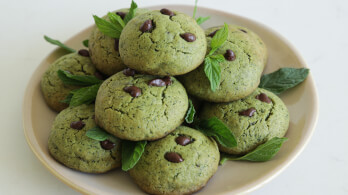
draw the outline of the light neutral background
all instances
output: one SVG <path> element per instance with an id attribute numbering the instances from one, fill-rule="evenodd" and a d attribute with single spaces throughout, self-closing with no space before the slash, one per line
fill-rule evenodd
<path id="1" fill-rule="evenodd" d="M 348 104 L 348 66 L 347 62 L 348 54 L 348 0 L 245 0 L 241 1 L 205 0 L 200 0 L 199 5 L 229 12 L 247 17 L 267 25 L 287 38 L 300 52 L 307 62 L 315 79 L 319 94 L 320 106 L 320 113 L 319 120 L 315 133 L 307 147 L 289 168 L 269 183 L 251 194 L 348 194 L 348 128 L 346 124 Z M 0 194 L 79 194 L 53 176 L 36 158 L 29 148 L 24 137 L 21 119 L 21 106 L 26 85 L 35 69 L 42 59 L 52 51 L 55 47 L 47 43 L 42 39 L 44 34 L 64 41 L 93 23 L 92 14 L 103 15 L 108 11 L 129 6 L 130 0 L 77 1 L 67 0 L 52 1 L 36 0 L 27 1 L 23 0 L 16 0 L 10 1 L 0 0 L 0 71 L 0 117 L 1 125 L 0 158 Z M 137 0 L 138 6 L 148 6 L 160 4 L 193 4 L 195 0 Z"/>

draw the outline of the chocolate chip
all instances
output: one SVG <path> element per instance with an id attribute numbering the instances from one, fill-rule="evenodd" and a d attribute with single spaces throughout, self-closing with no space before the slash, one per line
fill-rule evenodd
<path id="1" fill-rule="evenodd" d="M 115 51 L 119 51 L 119 39 L 115 39 L 114 46 Z"/>
<path id="2" fill-rule="evenodd" d="M 229 61 L 233 61 L 237 58 L 236 57 L 233 51 L 229 49 L 225 51 L 227 52 L 224 54 L 225 59 Z"/>
<path id="3" fill-rule="evenodd" d="M 263 102 L 270 103 L 272 102 L 268 96 L 264 93 L 260 93 L 262 94 L 257 95 L 255 98 Z"/>
<path id="4" fill-rule="evenodd" d="M 148 32 L 152 30 L 153 28 L 153 24 L 152 20 L 146 20 L 140 27 L 140 31 L 143 32 Z"/>
<path id="5" fill-rule="evenodd" d="M 180 136 L 175 139 L 176 143 L 180 145 L 185 146 L 191 143 L 192 140 L 190 140 L 192 139 L 183 135 Z"/>
<path id="6" fill-rule="evenodd" d="M 162 80 L 166 82 L 164 83 L 168 86 L 172 84 L 172 81 L 170 76 L 165 76 Z"/>
<path id="7" fill-rule="evenodd" d="M 126 14 L 125 12 L 116 12 L 117 16 L 118 14 L 123 20 L 125 18 Z"/>
<path id="8" fill-rule="evenodd" d="M 136 72 L 136 71 L 130 68 L 127 68 L 123 70 L 123 74 L 126 76 L 134 76 Z"/>
<path id="9" fill-rule="evenodd" d="M 131 86 L 127 87 L 124 87 L 123 89 L 124 91 L 129 93 L 132 97 L 137 97 L 141 95 L 141 89 L 135 86 Z"/>
<path id="10" fill-rule="evenodd" d="M 166 85 L 165 81 L 164 81 L 161 79 L 153 79 L 149 81 L 148 85 L 150 86 L 154 86 L 161 87 Z"/>
<path id="11" fill-rule="evenodd" d="M 166 157 L 164 158 L 170 162 L 176 163 L 180 163 L 180 162 L 184 161 L 180 155 L 178 153 L 174 152 L 167 152 L 164 157 Z"/>
<path id="12" fill-rule="evenodd" d="M 194 34 L 190 33 L 184 33 L 182 34 L 179 35 L 186 41 L 189 42 L 194 42 L 196 40 L 196 36 Z"/>
<path id="13" fill-rule="evenodd" d="M 214 37 L 214 36 L 218 30 L 216 30 L 214 31 L 207 35 L 210 37 Z"/>
<path id="14" fill-rule="evenodd" d="M 238 29 L 241 31 L 245 33 L 247 33 L 247 31 L 242 29 Z"/>
<path id="15" fill-rule="evenodd" d="M 78 51 L 78 54 L 85 57 L 89 57 L 90 56 L 89 51 L 85 49 L 82 49 Z"/>
<path id="16" fill-rule="evenodd" d="M 171 10 L 164 8 L 160 10 L 161 13 L 165 15 L 171 16 L 175 16 L 174 12 L 171 11 Z"/>
<path id="17" fill-rule="evenodd" d="M 94 76 L 101 80 L 105 80 L 106 76 L 105 75 L 98 71 L 97 70 L 94 74 Z"/>
<path id="18" fill-rule="evenodd" d="M 104 140 L 106 141 L 100 141 L 101 147 L 106 150 L 110 150 L 114 148 L 116 144 L 108 140 Z"/>
<path id="19" fill-rule="evenodd" d="M 85 125 L 86 124 L 82 121 L 73 121 L 75 122 L 71 122 L 70 127 L 74 129 L 81 130 Z"/>
<path id="20" fill-rule="evenodd" d="M 256 111 L 256 109 L 254 108 L 249 108 L 249 109 L 239 112 L 239 115 L 248 116 L 248 117 L 252 117 Z"/>

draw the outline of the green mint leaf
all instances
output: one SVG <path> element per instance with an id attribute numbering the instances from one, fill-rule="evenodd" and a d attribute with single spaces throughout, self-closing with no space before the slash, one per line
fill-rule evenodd
<path id="1" fill-rule="evenodd" d="M 85 47 L 88 47 L 89 45 L 89 40 L 87 39 L 82 42 Z"/>
<path id="2" fill-rule="evenodd" d="M 220 63 L 221 62 L 225 61 L 225 57 L 221 54 L 217 54 L 219 55 L 213 55 L 209 56 L 210 58 Z"/>
<path id="3" fill-rule="evenodd" d="M 60 101 L 62 103 L 70 104 L 72 96 L 74 95 L 70 92 L 66 97 L 64 100 Z"/>
<path id="4" fill-rule="evenodd" d="M 289 139 L 284 137 L 282 138 L 274 137 L 265 143 L 260 145 L 254 150 L 243 156 L 239 157 L 238 157 L 231 155 L 225 154 L 221 154 L 220 163 L 221 164 L 228 160 L 241 160 L 258 162 L 262 162 L 267 161 L 271 159 L 277 154 L 281 147 L 284 142 L 288 140 Z"/>
<path id="5" fill-rule="evenodd" d="M 209 56 L 205 58 L 204 63 L 204 71 L 207 77 L 210 82 L 211 89 L 214 93 L 215 90 L 219 88 L 221 77 L 221 71 L 219 63 L 219 60 L 212 58 L 210 58 Z"/>
<path id="6" fill-rule="evenodd" d="M 280 68 L 279 70 L 269 74 L 263 75 L 260 82 L 259 87 L 270 91 L 276 94 L 279 94 L 290 88 L 294 87 L 304 81 L 307 77 L 309 73 L 309 69 L 305 68 Z"/>
<path id="7" fill-rule="evenodd" d="M 99 88 L 101 84 L 96 84 L 91 86 L 90 86 L 71 91 L 72 95 L 70 103 L 70 106 L 77 106 L 83 104 L 89 104 L 95 101 L 97 94 Z"/>
<path id="8" fill-rule="evenodd" d="M 229 128 L 221 121 L 218 118 L 214 117 L 206 120 L 201 120 L 198 125 L 198 129 L 202 132 L 207 136 L 209 136 L 214 137 L 217 142 L 223 146 L 226 147 L 232 148 L 237 146 L 237 142 L 233 134 Z"/>
<path id="9" fill-rule="evenodd" d="M 228 26 L 225 22 L 224 25 L 224 27 L 218 30 L 214 36 L 213 37 L 211 41 L 211 50 L 208 55 L 209 56 L 213 54 L 218 48 L 222 46 L 225 41 L 227 40 L 228 36 Z"/>
<path id="10" fill-rule="evenodd" d="M 137 7 L 138 7 L 136 3 L 132 0 L 131 6 L 128 13 L 126 15 L 124 19 L 124 23 L 126 24 L 133 18 L 134 18 L 136 11 Z"/>
<path id="11" fill-rule="evenodd" d="M 122 31 L 122 29 L 120 25 L 117 25 L 104 19 L 97 17 L 99 16 L 93 15 L 94 20 L 96 25 L 101 32 L 106 35 L 113 38 L 119 38 Z"/>
<path id="12" fill-rule="evenodd" d="M 197 24 L 201 25 L 201 24 L 210 19 L 210 16 L 206 16 L 208 17 L 198 17 L 196 20 Z"/>
<path id="13" fill-rule="evenodd" d="M 122 143 L 122 169 L 123 171 L 127 171 L 133 168 L 139 160 L 144 152 L 147 141 L 140 141 L 136 142 L 124 140 Z"/>
<path id="14" fill-rule="evenodd" d="M 193 122 L 194 118 L 196 112 L 191 99 L 189 99 L 189 106 L 188 110 L 186 114 L 185 121 L 189 124 L 191 124 Z"/>
<path id="15" fill-rule="evenodd" d="M 74 75 L 67 71 L 59 70 L 57 72 L 58 76 L 62 81 L 64 84 L 69 85 L 90 86 L 89 85 L 99 84 L 103 82 L 104 81 L 100 80 L 94 76 L 88 75 Z"/>
<path id="16" fill-rule="evenodd" d="M 122 29 L 124 28 L 125 24 L 124 22 L 120 16 L 114 13 L 109 12 L 108 15 L 109 18 L 111 22 Z"/>
<path id="17" fill-rule="evenodd" d="M 108 139 L 111 135 L 105 131 L 101 129 L 102 128 L 96 126 L 91 129 L 90 129 L 86 132 L 86 136 L 92 139 L 99 141 L 104 141 Z"/>
<path id="18" fill-rule="evenodd" d="M 197 19 L 196 18 L 195 15 L 196 17 L 197 8 L 198 0 L 195 0 L 195 4 L 193 14 L 193 19 Z"/>
<path id="19" fill-rule="evenodd" d="M 76 50 L 69 47 L 62 43 L 58 40 L 55 40 L 45 35 L 44 34 L 44 39 L 48 42 L 54 45 L 56 45 L 62 48 L 71 53 L 72 53 L 76 52 Z"/>

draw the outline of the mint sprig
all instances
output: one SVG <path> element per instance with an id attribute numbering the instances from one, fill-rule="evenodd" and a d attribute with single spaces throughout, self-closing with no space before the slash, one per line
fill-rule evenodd
<path id="1" fill-rule="evenodd" d="M 220 54 L 218 55 L 214 55 L 215 51 L 221 47 L 227 39 L 228 37 L 228 25 L 225 23 L 223 28 L 219 29 L 213 37 L 211 41 L 211 49 L 207 56 L 205 57 L 204 64 L 204 71 L 207 77 L 210 82 L 211 89 L 214 93 L 219 87 L 221 78 L 221 72 L 220 63 L 224 61 L 226 61 L 225 60 L 224 56 Z"/>
<path id="2" fill-rule="evenodd" d="M 196 18 L 197 7 L 198 1 L 199 0 L 195 0 L 195 4 L 193 14 L 193 20 L 194 18 L 199 25 L 200 25 L 206 21 L 210 19 L 210 16 L 204 17 L 200 17 Z"/>
<path id="3" fill-rule="evenodd" d="M 126 15 L 124 19 L 124 23 L 127 24 L 131 19 L 135 17 L 136 12 L 137 8 L 138 7 L 136 3 L 132 0 L 131 6 L 128 13 Z"/>
<path id="4" fill-rule="evenodd" d="M 137 142 L 124 140 L 122 143 L 122 169 L 123 171 L 127 171 L 133 168 L 137 163 L 141 157 L 145 149 L 146 144 L 147 146 L 147 141 L 139 141 Z"/>
<path id="5" fill-rule="evenodd" d="M 74 75 L 67 71 L 62 70 L 58 70 L 57 72 L 58 76 L 62 81 L 65 84 L 70 85 L 87 86 L 91 85 L 98 84 L 102 83 L 103 81 L 94 76 L 88 75 Z"/>
<path id="6" fill-rule="evenodd" d="M 222 165 L 225 161 L 230 160 L 242 160 L 247 161 L 262 162 L 267 161 L 271 159 L 277 154 L 281 147 L 284 142 L 288 140 L 289 139 L 284 137 L 282 138 L 274 137 L 265 143 L 260 145 L 254 150 L 243 156 L 239 157 L 223 153 L 221 155 L 220 161 L 220 165 Z"/>
<path id="7" fill-rule="evenodd" d="M 61 102 L 69 104 L 69 106 L 78 106 L 84 104 L 89 104 L 94 102 L 96 98 L 97 94 L 98 91 L 101 84 L 96 84 L 91 86 L 90 86 L 70 91 L 70 92 L 66 98 L 62 101 Z"/>
<path id="8" fill-rule="evenodd" d="M 189 106 L 188 110 L 186 114 L 185 121 L 189 124 L 191 124 L 193 122 L 194 118 L 196 112 L 191 99 L 189 99 Z"/>
<path id="9" fill-rule="evenodd" d="M 276 94 L 280 94 L 288 89 L 292 88 L 304 81 L 307 77 L 309 73 L 309 69 L 305 68 L 280 68 L 280 69 L 274 72 L 269 74 L 263 75 L 260 82 L 259 87 L 270 91 Z"/>
<path id="10" fill-rule="evenodd" d="M 85 47 L 89 47 L 89 40 L 87 39 L 82 42 Z"/>
<path id="11" fill-rule="evenodd" d="M 112 135 L 100 128 L 100 127 L 97 126 L 90 129 L 86 132 L 86 136 L 92 139 L 99 141 L 103 141 L 108 140 L 114 143 L 118 143 L 119 141 L 119 139 Z"/>
<path id="12" fill-rule="evenodd" d="M 48 42 L 54 45 L 56 45 L 62 48 L 70 53 L 72 53 L 76 52 L 76 50 L 69 47 L 62 43 L 58 40 L 53 39 L 45 35 L 44 34 L 44 39 Z"/>

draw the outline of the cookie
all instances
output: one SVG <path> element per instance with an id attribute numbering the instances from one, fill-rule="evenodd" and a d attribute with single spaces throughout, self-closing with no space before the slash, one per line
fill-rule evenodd
<path id="1" fill-rule="evenodd" d="M 96 123 L 110 133 L 122 139 L 135 141 L 146 140 L 153 140 L 161 138 L 171 132 L 183 122 L 188 106 L 188 98 L 185 90 L 181 83 L 173 77 L 164 77 L 136 74 L 129 69 L 118 73 L 107 79 L 100 87 L 96 99 Z"/>
<path id="2" fill-rule="evenodd" d="M 141 15 L 135 18 L 126 25 L 121 34 L 119 45 L 119 52 L 124 63 L 131 68 L 141 72 L 153 75 L 181 75 L 193 70 L 201 64 L 204 59 L 206 51 L 206 40 L 203 30 L 191 16 L 175 11 L 169 10 L 165 11 L 161 10 L 153 11 Z"/>
<path id="3" fill-rule="evenodd" d="M 61 57 L 51 64 L 43 75 L 41 81 L 41 90 L 43 94 L 45 100 L 49 107 L 58 112 L 68 107 L 68 104 L 60 102 L 66 98 L 70 91 L 81 87 L 82 86 L 65 85 L 58 76 L 57 71 L 60 70 L 68 71 L 72 74 L 77 75 L 95 75 L 96 71 L 95 67 L 92 62 L 88 56 L 83 56 L 77 53 L 73 53 L 71 54 L 65 55 Z"/>
<path id="4" fill-rule="evenodd" d="M 114 137 L 113 142 L 108 140 L 103 142 L 97 141 L 86 136 L 86 131 L 96 126 L 94 119 L 94 105 L 81 105 L 76 107 L 69 107 L 58 114 L 54 121 L 48 140 L 48 148 L 51 155 L 53 157 L 58 161 L 68 167 L 80 171 L 90 173 L 103 173 L 121 166 L 120 140 Z"/>
<path id="5" fill-rule="evenodd" d="M 280 98 L 271 92 L 264 89 L 258 88 L 249 96 L 240 100 L 227 103 L 206 103 L 203 107 L 199 118 L 206 119 L 216 117 L 226 124 L 230 129 L 234 135 L 237 141 L 237 147 L 231 148 L 227 148 L 219 145 L 220 150 L 227 153 L 240 155 L 248 153 L 254 149 L 259 145 L 264 143 L 274 137 L 283 137 L 287 132 L 289 125 L 289 113 L 285 105 Z"/>
<path id="6" fill-rule="evenodd" d="M 215 52 L 216 55 L 220 54 L 224 56 L 226 60 L 220 63 L 221 73 L 221 78 L 219 87 L 214 93 L 211 89 L 210 83 L 204 71 L 204 63 L 195 70 L 179 78 L 182 82 L 189 94 L 210 102 L 229 102 L 243 98 L 249 95 L 256 89 L 259 84 L 260 78 L 267 61 L 267 48 L 261 39 L 254 33 L 250 30 L 236 25 L 229 25 L 229 33 L 227 41 Z M 205 32 L 208 44 L 208 51 L 211 51 L 210 42 L 216 31 L 222 27 L 208 28 Z"/>
<path id="7" fill-rule="evenodd" d="M 133 168 L 129 170 L 129 173 L 135 182 L 141 189 L 150 194 L 189 194 L 197 191 L 204 187 L 208 181 L 214 174 L 217 170 L 220 156 L 216 142 L 198 131 L 184 126 L 180 126 L 172 133 L 160 140 L 148 143 L 143 154 L 138 162 Z"/>
<path id="8" fill-rule="evenodd" d="M 122 70 L 126 67 L 121 59 L 119 52 L 119 39 L 112 38 L 105 35 L 95 26 L 89 38 L 89 50 L 91 54 L 91 58 L 93 62 L 98 70 L 108 76 L 112 75 Z M 129 9 L 122 9 L 115 11 L 122 19 L 127 14 Z M 136 11 L 135 16 L 140 15 L 149 11 L 148 9 L 143 9 L 137 8 Z M 102 18 L 109 20 L 107 15 Z"/>

